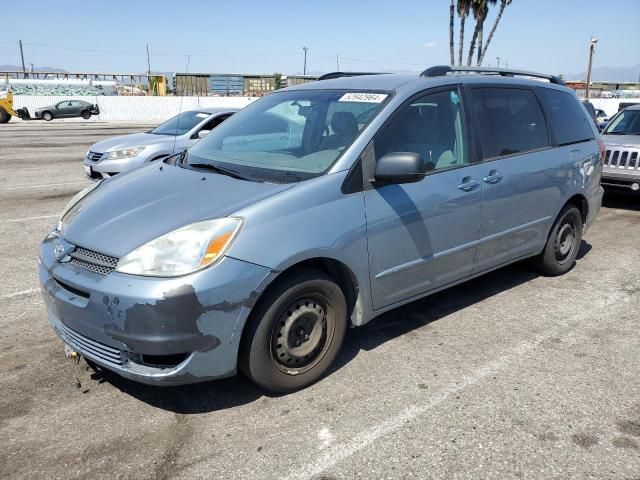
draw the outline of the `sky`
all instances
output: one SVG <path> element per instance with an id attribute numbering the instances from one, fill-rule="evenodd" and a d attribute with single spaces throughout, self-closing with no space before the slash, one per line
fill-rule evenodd
<path id="1" fill-rule="evenodd" d="M 304 60 L 303 47 L 308 47 L 307 72 L 335 71 L 337 54 L 341 70 L 370 71 L 419 71 L 431 65 L 449 63 L 449 0 L 411 0 L 391 2 L 387 0 L 350 1 L 346 0 L 200 1 L 195 0 L 142 2 L 112 0 L 108 2 L 31 0 L 13 5 L 0 33 L 0 64 L 20 65 L 18 39 L 23 41 L 26 64 L 64 68 L 72 72 L 140 73 L 147 70 L 146 45 L 149 45 L 152 71 L 243 73 L 302 73 Z M 599 37 L 593 67 L 640 65 L 640 0 L 514 0 L 506 9 L 484 62 L 495 67 L 498 56 L 511 67 L 560 74 L 578 73 L 586 70 L 590 36 Z M 485 23 L 485 39 L 493 23 L 497 5 Z M 467 44 L 473 30 L 473 22 L 468 20 L 466 30 Z"/>

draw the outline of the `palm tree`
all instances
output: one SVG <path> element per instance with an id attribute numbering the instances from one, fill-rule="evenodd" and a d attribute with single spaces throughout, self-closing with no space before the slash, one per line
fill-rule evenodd
<path id="1" fill-rule="evenodd" d="M 498 14 L 495 20 L 489 35 L 487 41 L 481 54 L 478 64 L 480 65 L 483 60 L 489 45 L 494 35 L 501 18 L 506 7 L 512 3 L 512 0 L 501 0 L 500 7 Z"/>
<path id="2" fill-rule="evenodd" d="M 458 60 L 458 65 L 462 65 L 463 50 L 464 44 L 464 32 L 466 19 L 469 14 L 471 7 L 472 0 L 458 0 L 457 5 L 457 11 L 460 18 L 460 28 Z"/>
<path id="3" fill-rule="evenodd" d="M 449 23 L 450 33 L 449 37 L 450 43 L 450 64 L 453 65 L 455 60 L 454 55 L 454 0 L 451 0 L 450 9 L 450 25 Z"/>
<path id="4" fill-rule="evenodd" d="M 489 4 L 496 4 L 498 0 L 471 0 L 471 6 L 476 22 L 474 32 L 470 46 L 467 61 L 467 66 L 470 66 L 472 61 L 474 52 L 475 52 L 476 42 L 479 40 L 480 49 L 482 46 L 482 38 L 483 26 L 488 14 L 489 8 Z M 478 55 L 479 60 L 480 55 Z"/>

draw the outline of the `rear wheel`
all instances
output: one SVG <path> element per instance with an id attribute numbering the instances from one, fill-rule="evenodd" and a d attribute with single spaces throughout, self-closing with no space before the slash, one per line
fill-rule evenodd
<path id="1" fill-rule="evenodd" d="M 91 115 L 91 113 L 87 110 L 85 110 L 81 112 L 81 117 L 86 120 L 90 119 Z"/>
<path id="2" fill-rule="evenodd" d="M 0 107 L 0 124 L 8 123 L 11 118 L 11 115 L 2 107 Z"/>
<path id="3" fill-rule="evenodd" d="M 567 272 L 574 266 L 576 257 L 581 243 L 583 226 L 582 216 L 578 208 L 572 205 L 567 205 L 560 213 L 555 222 L 543 251 L 539 256 L 533 259 L 534 266 L 544 275 L 553 276 L 561 275 Z"/>
<path id="4" fill-rule="evenodd" d="M 53 116 L 51 112 L 50 112 L 47 111 L 42 114 L 42 118 L 46 121 L 51 121 L 53 118 Z"/>
<path id="5" fill-rule="evenodd" d="M 347 323 L 347 308 L 344 294 L 334 280 L 323 271 L 311 270 L 294 273 L 284 278 L 266 292 L 255 307 L 245 331 L 241 345 L 239 364 L 242 371 L 256 383 L 273 392 L 282 393 L 294 391 L 307 386 L 320 379 L 335 359 L 340 349 L 345 335 Z"/>

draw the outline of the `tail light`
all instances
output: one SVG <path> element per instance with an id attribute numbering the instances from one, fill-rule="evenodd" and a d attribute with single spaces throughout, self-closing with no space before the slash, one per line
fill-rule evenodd
<path id="1" fill-rule="evenodd" d="M 604 163 L 606 150 L 605 145 L 602 139 L 598 139 L 597 141 L 599 149 L 601 161 Z"/>

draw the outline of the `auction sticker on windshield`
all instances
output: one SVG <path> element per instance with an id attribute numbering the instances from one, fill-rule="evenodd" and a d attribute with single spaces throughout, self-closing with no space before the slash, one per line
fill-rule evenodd
<path id="1" fill-rule="evenodd" d="M 353 102 L 376 103 L 381 103 L 387 98 L 387 94 L 374 93 L 354 92 L 346 93 L 338 100 L 341 102 Z"/>

